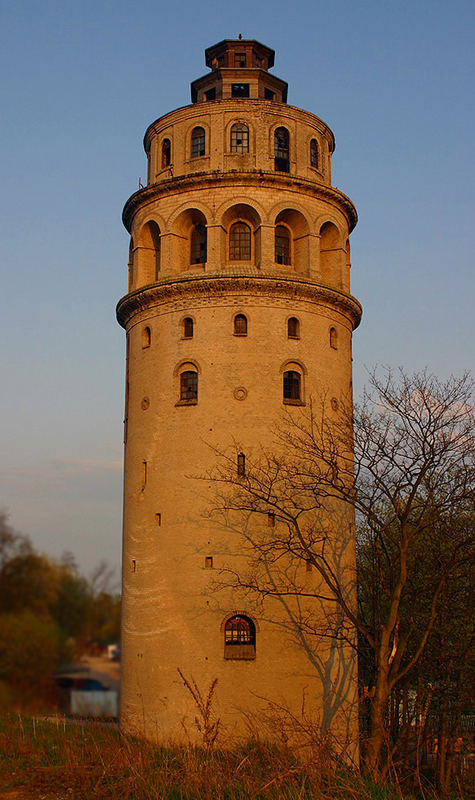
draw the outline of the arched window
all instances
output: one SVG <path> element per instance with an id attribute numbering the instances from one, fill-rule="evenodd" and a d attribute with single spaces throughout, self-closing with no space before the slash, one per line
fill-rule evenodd
<path id="1" fill-rule="evenodd" d="M 274 162 L 276 171 L 289 172 L 289 134 L 286 128 L 282 127 L 278 127 L 274 133 Z"/>
<path id="2" fill-rule="evenodd" d="M 290 232 L 284 225 L 278 225 L 275 229 L 275 263 L 286 265 L 291 265 L 290 246 Z"/>
<path id="3" fill-rule="evenodd" d="M 191 256 L 190 260 L 191 264 L 199 264 L 206 263 L 207 257 L 207 233 L 206 226 L 202 224 L 198 224 L 194 226 L 191 235 Z"/>
<path id="4" fill-rule="evenodd" d="M 166 138 L 162 141 L 161 156 L 161 169 L 165 168 L 171 164 L 171 144 L 170 139 Z"/>
<path id="5" fill-rule="evenodd" d="M 202 127 L 198 126 L 193 129 L 191 139 L 191 157 L 194 158 L 205 155 L 205 131 Z"/>
<path id="6" fill-rule="evenodd" d="M 193 336 L 193 325 L 194 327 L 193 319 L 189 317 L 186 317 L 183 321 L 183 337 L 186 338 L 192 338 Z"/>
<path id="7" fill-rule="evenodd" d="M 287 330 L 288 338 L 296 339 L 300 338 L 300 325 L 299 320 L 295 317 L 290 317 L 287 322 Z"/>
<path id="8" fill-rule="evenodd" d="M 301 400 L 301 374 L 294 370 L 290 370 L 283 373 L 283 396 L 284 402 L 293 402 Z"/>
<path id="9" fill-rule="evenodd" d="M 143 330 L 142 335 L 142 348 L 145 349 L 151 346 L 151 331 L 150 327 L 146 326 Z"/>
<path id="10" fill-rule="evenodd" d="M 188 370 L 181 373 L 180 378 L 180 401 L 196 402 L 198 397 L 198 374 L 196 371 Z"/>
<path id="11" fill-rule="evenodd" d="M 249 153 L 249 130 L 246 124 L 236 123 L 231 127 L 231 152 L 240 153 Z"/>
<path id="12" fill-rule="evenodd" d="M 318 169 L 319 164 L 318 153 L 318 143 L 316 139 L 312 139 L 310 143 L 310 162 L 311 166 Z"/>
<path id="13" fill-rule="evenodd" d="M 337 338 L 337 330 L 333 327 L 331 327 L 329 332 L 330 336 L 329 335 L 330 341 L 330 347 L 334 349 L 338 349 Z"/>
<path id="14" fill-rule="evenodd" d="M 248 261 L 251 259 L 251 229 L 246 223 L 238 222 L 231 226 L 229 234 L 229 260 Z"/>
<path id="15" fill-rule="evenodd" d="M 243 314 L 237 314 L 234 318 L 234 335 L 247 335 L 247 317 Z"/>
<path id="16" fill-rule="evenodd" d="M 256 631 L 254 623 L 249 617 L 240 614 L 233 616 L 226 621 L 224 631 L 224 655 L 226 659 L 247 660 L 254 659 L 256 652 Z"/>

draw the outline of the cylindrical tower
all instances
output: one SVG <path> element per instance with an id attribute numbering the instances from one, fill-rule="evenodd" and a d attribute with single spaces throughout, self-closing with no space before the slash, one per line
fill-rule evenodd
<path id="1" fill-rule="evenodd" d="M 351 396 L 351 336 L 361 317 L 361 307 L 350 294 L 349 235 L 358 218 L 351 200 L 331 185 L 332 132 L 322 120 L 307 111 L 287 105 L 287 84 L 269 73 L 275 53 L 255 40 L 225 40 L 205 51 L 209 73 L 192 83 L 192 104 L 169 113 L 149 125 L 144 141 L 148 162 L 148 184 L 128 199 L 122 216 L 130 237 L 128 294 L 118 303 L 117 318 L 127 333 L 123 570 L 122 682 L 121 720 L 124 728 L 161 741 L 199 739 L 194 720 L 198 713 L 191 692 L 184 685 L 178 670 L 205 695 L 215 678 L 214 710 L 229 738 L 246 735 L 246 723 L 259 724 L 259 715 L 268 704 L 319 720 L 336 717 L 344 704 L 347 730 L 356 718 L 354 659 L 350 648 L 344 648 L 343 668 L 337 676 L 328 660 L 319 668 L 305 651 L 288 638 L 279 624 L 284 604 L 256 603 L 220 577 L 223 569 L 244 570 L 238 540 L 208 517 L 214 490 L 212 482 L 195 480 L 213 470 L 218 452 L 236 444 L 239 451 L 237 470 L 245 468 L 241 456 L 274 445 L 272 434 L 285 413 L 300 414 L 311 398 Z M 344 554 L 351 568 L 355 554 L 351 545 Z"/>

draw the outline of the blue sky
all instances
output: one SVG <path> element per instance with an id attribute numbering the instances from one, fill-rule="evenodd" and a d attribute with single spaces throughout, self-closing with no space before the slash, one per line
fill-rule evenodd
<path id="1" fill-rule="evenodd" d="M 355 387 L 361 391 L 366 367 L 382 363 L 414 370 L 426 366 L 441 377 L 473 366 L 474 65 L 473 44 L 475 5 L 465 0 L 360 1 L 214 3 L 86 0 L 4 3 L 0 18 L 1 126 L 2 354 L 0 506 L 10 511 L 12 525 L 30 535 L 36 547 L 55 556 L 71 550 L 86 573 L 104 557 L 119 570 L 121 538 L 121 476 L 124 356 L 124 334 L 115 321 L 115 303 L 126 291 L 127 234 L 121 223 L 122 205 L 146 175 L 142 138 L 147 125 L 165 112 L 189 102 L 189 82 L 205 73 L 204 48 L 224 38 L 256 38 L 276 50 L 274 73 L 289 82 L 289 103 L 315 112 L 333 128 L 337 144 L 333 162 L 333 183 L 354 199 L 360 218 L 352 237 L 352 291 L 364 305 L 364 319 L 354 338 Z"/>

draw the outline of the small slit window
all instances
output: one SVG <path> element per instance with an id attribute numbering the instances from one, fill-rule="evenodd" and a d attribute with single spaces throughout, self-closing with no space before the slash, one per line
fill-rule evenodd
<path id="1" fill-rule="evenodd" d="M 299 320 L 295 317 L 289 317 L 287 324 L 287 330 L 288 338 L 296 339 L 300 339 L 300 325 Z"/>
<path id="2" fill-rule="evenodd" d="M 237 314 L 234 318 L 234 334 L 237 335 L 243 336 L 247 335 L 247 317 L 243 314 Z"/>
<path id="3" fill-rule="evenodd" d="M 165 138 L 162 143 L 161 156 L 161 169 L 165 168 L 171 164 L 171 143 L 169 138 Z"/>
<path id="4" fill-rule="evenodd" d="M 206 226 L 202 224 L 198 224 L 193 228 L 191 236 L 191 259 L 190 257 L 191 264 L 199 264 L 206 263 L 207 257 L 207 235 Z"/>
<path id="5" fill-rule="evenodd" d="M 242 453 L 238 453 L 237 458 L 237 474 L 240 478 L 245 476 L 245 454 L 241 452 Z"/>
<path id="6" fill-rule="evenodd" d="M 194 326 L 193 319 L 189 317 L 186 317 L 183 321 L 183 338 L 193 338 L 193 332 Z"/>
<path id="7" fill-rule="evenodd" d="M 332 327 L 331 326 L 329 334 L 330 342 L 330 347 L 333 349 L 338 349 L 337 337 L 337 333 L 336 328 Z"/>
<path id="8" fill-rule="evenodd" d="M 249 130 L 246 124 L 236 123 L 231 127 L 231 152 L 238 153 L 249 153 Z"/>
<path id="9" fill-rule="evenodd" d="M 244 615 L 235 615 L 226 621 L 224 632 L 225 643 L 224 653 L 225 659 L 246 660 L 251 660 L 255 658 L 256 652 L 256 633 L 255 626 L 251 619 Z"/>
<path id="10" fill-rule="evenodd" d="M 289 134 L 286 128 L 280 127 L 274 131 L 274 165 L 276 171 L 285 172 L 289 172 Z"/>
<path id="11" fill-rule="evenodd" d="M 196 371 L 188 370 L 180 374 L 180 401 L 197 401 L 198 395 L 198 374 Z"/>
<path id="12" fill-rule="evenodd" d="M 301 399 L 301 377 L 300 373 L 294 370 L 290 370 L 283 373 L 283 400 L 289 402 L 299 402 Z"/>
<path id="13" fill-rule="evenodd" d="M 278 264 L 287 265 L 291 265 L 290 244 L 290 232 L 285 226 L 277 225 L 275 231 L 275 262 Z"/>
<path id="14" fill-rule="evenodd" d="M 229 236 L 229 261 L 249 261 L 251 258 L 251 231 L 249 226 L 245 223 L 241 222 L 237 222 L 231 226 Z"/>
<path id="15" fill-rule="evenodd" d="M 319 165 L 318 152 L 318 143 L 316 139 L 312 139 L 310 143 L 310 162 L 311 166 L 317 169 Z"/>
<path id="16" fill-rule="evenodd" d="M 193 129 L 191 139 L 191 157 L 194 158 L 206 155 L 205 154 L 205 131 L 202 127 L 198 126 Z"/>
<path id="17" fill-rule="evenodd" d="M 213 557 L 211 556 L 206 556 L 205 559 L 205 568 L 210 569 L 214 568 L 213 567 Z"/>
<path id="18" fill-rule="evenodd" d="M 146 326 L 143 330 L 142 335 L 142 348 L 145 349 L 150 347 L 151 343 L 151 331 L 150 327 Z"/>

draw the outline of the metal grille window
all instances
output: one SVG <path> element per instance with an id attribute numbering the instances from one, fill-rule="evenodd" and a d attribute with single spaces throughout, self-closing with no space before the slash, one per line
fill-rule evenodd
<path id="1" fill-rule="evenodd" d="M 231 152 L 242 153 L 249 153 L 249 130 L 247 126 L 243 124 L 234 124 L 231 129 Z"/>
<path id="2" fill-rule="evenodd" d="M 284 226 L 280 225 L 275 228 L 275 263 L 286 265 L 291 265 L 290 248 L 290 235 L 289 230 Z"/>
<path id="3" fill-rule="evenodd" d="M 289 134 L 286 128 L 280 127 L 274 131 L 274 155 L 275 169 L 276 171 L 289 172 Z"/>
<path id="4" fill-rule="evenodd" d="M 192 132 L 191 143 L 191 157 L 194 158 L 205 155 L 205 130 L 201 127 L 195 127 Z"/>
<path id="5" fill-rule="evenodd" d="M 206 263 L 207 257 L 207 235 L 206 226 L 202 224 L 198 224 L 193 229 L 191 236 L 191 264 Z"/>
<path id="6" fill-rule="evenodd" d="M 226 659 L 243 660 L 250 660 L 255 658 L 256 652 L 256 631 L 254 623 L 247 616 L 241 615 L 236 615 L 227 620 L 225 627 L 225 641 L 224 654 Z"/>
<path id="7" fill-rule="evenodd" d="M 161 160 L 161 168 L 165 168 L 171 164 L 171 144 L 170 139 L 167 138 L 162 141 Z"/>
<path id="8" fill-rule="evenodd" d="M 292 370 L 284 372 L 283 378 L 283 396 L 284 400 L 300 400 L 301 386 L 301 375 L 295 371 Z"/>
<path id="9" fill-rule="evenodd" d="M 229 236 L 229 260 L 248 261 L 251 259 L 251 230 L 247 224 L 239 222 L 240 223 L 235 223 L 231 226 Z"/>
<path id="10" fill-rule="evenodd" d="M 234 318 L 234 334 L 241 335 L 247 335 L 247 319 L 245 315 L 241 314 L 237 314 Z"/>
<path id="11" fill-rule="evenodd" d="M 299 338 L 299 329 L 300 327 L 298 318 L 292 317 L 288 319 L 287 328 L 288 326 L 288 338 Z"/>
<path id="12" fill-rule="evenodd" d="M 194 371 L 189 370 L 182 373 L 180 377 L 180 400 L 183 401 L 197 400 L 198 396 L 198 373 Z"/>
<path id="13" fill-rule="evenodd" d="M 310 143 L 310 163 L 312 167 L 317 168 L 319 167 L 318 160 L 318 144 L 316 139 L 312 139 Z"/>
<path id="14" fill-rule="evenodd" d="M 183 334 L 184 338 L 192 338 L 193 336 L 193 319 L 188 317 L 183 320 Z"/>
<path id="15" fill-rule="evenodd" d="M 231 93 L 232 97 L 238 97 L 249 98 L 249 84 L 232 84 L 231 89 Z"/>

